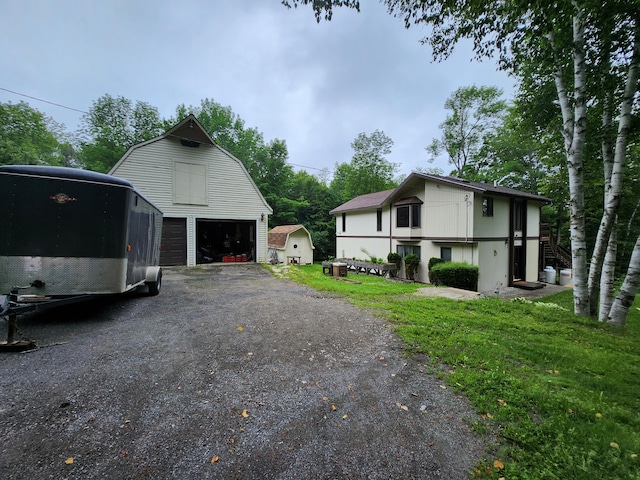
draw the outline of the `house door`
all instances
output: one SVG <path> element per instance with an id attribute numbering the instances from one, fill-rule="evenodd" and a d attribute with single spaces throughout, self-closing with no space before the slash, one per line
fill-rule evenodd
<path id="1" fill-rule="evenodd" d="M 511 276 L 512 282 L 520 281 L 526 279 L 526 202 L 520 199 L 513 199 L 511 203 L 511 243 L 512 247 L 511 256 Z"/>

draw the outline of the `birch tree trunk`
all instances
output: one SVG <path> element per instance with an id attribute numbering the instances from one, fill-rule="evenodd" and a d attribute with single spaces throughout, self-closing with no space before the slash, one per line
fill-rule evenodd
<path id="1" fill-rule="evenodd" d="M 599 250 L 597 243 L 594 249 L 591 266 L 589 273 L 590 316 L 595 317 L 598 313 L 598 297 L 600 293 L 600 321 L 604 321 L 602 317 L 603 311 L 603 303 L 607 303 L 605 320 L 613 300 L 613 288 L 608 288 L 609 284 L 613 285 L 613 277 L 607 277 L 615 274 L 615 254 L 612 259 L 609 254 L 614 242 L 617 248 L 617 238 L 612 230 L 609 239 L 605 262 L 613 263 L 613 268 L 604 269 L 594 265 L 596 254 Z M 611 180 L 614 163 L 614 150 L 609 133 L 612 123 L 613 101 L 613 93 L 610 89 L 605 95 L 602 117 L 602 142 L 601 146 L 603 162 L 604 178 L 604 193 L 603 206 L 609 204 L 608 196 L 611 191 Z M 599 236 L 605 222 L 606 209 L 601 220 Z"/>
<path id="2" fill-rule="evenodd" d="M 607 323 L 622 327 L 626 324 L 629 309 L 633 303 L 636 295 L 640 287 L 640 235 L 636 241 L 627 272 L 619 293 L 613 303 L 608 316 Z"/>
<path id="3" fill-rule="evenodd" d="M 600 297 L 598 319 L 602 322 L 606 322 L 614 299 L 614 289 L 615 271 L 617 251 L 617 219 L 612 229 L 607 248 L 604 260 L 600 282 Z"/>
<path id="4" fill-rule="evenodd" d="M 637 22 L 634 31 L 635 36 L 631 61 L 629 65 L 625 87 L 620 109 L 618 124 L 618 129 L 613 160 L 613 165 L 609 167 L 607 158 L 605 156 L 605 201 L 603 214 L 595 243 L 589 271 L 589 290 L 590 302 L 595 302 L 598 297 L 598 291 L 604 258 L 621 200 L 623 187 L 624 171 L 626 163 L 629 132 L 631 127 L 633 102 L 635 96 L 638 78 L 638 66 L 640 62 L 640 34 Z M 596 304 L 590 303 L 590 309 L 593 316 L 596 312 Z M 610 168 L 610 181 L 607 182 L 608 168 Z M 600 312 L 599 318 L 606 316 L 606 312 Z M 603 145 L 603 156 L 607 153 Z"/>
<path id="5" fill-rule="evenodd" d="M 585 25 L 584 10 L 573 0 L 574 11 L 573 22 L 573 70 L 574 76 L 573 109 L 568 95 L 562 73 L 560 60 L 556 60 L 556 67 L 554 78 L 563 119 L 563 134 L 565 145 L 565 152 L 569 178 L 570 234 L 574 283 L 574 310 L 576 314 L 586 316 L 590 315 L 587 264 L 587 251 L 585 227 L 584 183 L 583 166 L 583 153 L 586 134 L 586 83 L 584 39 Z M 555 44 L 552 32 L 548 37 L 552 45 Z"/>

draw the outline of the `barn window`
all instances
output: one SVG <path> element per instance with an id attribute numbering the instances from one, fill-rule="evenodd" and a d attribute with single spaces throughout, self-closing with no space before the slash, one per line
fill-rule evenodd
<path id="1" fill-rule="evenodd" d="M 206 177 L 207 178 L 205 165 L 185 163 L 183 162 L 175 162 L 174 171 L 174 203 L 182 204 L 201 205 L 207 205 Z"/>

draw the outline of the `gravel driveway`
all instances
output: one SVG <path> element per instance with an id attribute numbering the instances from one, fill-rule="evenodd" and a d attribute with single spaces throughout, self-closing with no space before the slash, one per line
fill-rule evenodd
<path id="1" fill-rule="evenodd" d="M 388 323 L 337 298 L 328 298 L 313 290 L 273 276 L 258 264 L 242 264 L 191 269 L 165 269 L 163 291 L 156 297 L 129 295 L 63 308 L 20 320 L 19 327 L 41 347 L 29 353 L 4 353 L 0 358 L 0 471 L 5 479 L 208 479 L 423 478 L 462 479 L 483 455 L 482 439 L 469 431 L 468 419 L 477 418 L 465 400 L 426 373 L 418 358 L 407 359 Z"/>

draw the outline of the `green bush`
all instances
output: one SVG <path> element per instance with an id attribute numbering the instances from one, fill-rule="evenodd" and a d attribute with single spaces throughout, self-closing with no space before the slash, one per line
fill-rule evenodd
<path id="1" fill-rule="evenodd" d="M 440 283 L 438 280 L 437 275 L 432 271 L 432 267 L 435 265 L 446 262 L 442 258 L 436 257 L 432 257 L 429 259 L 428 266 L 428 271 L 429 281 L 430 283 L 435 285 L 439 285 Z"/>
<path id="2" fill-rule="evenodd" d="M 406 278 L 410 280 L 415 280 L 416 273 L 420 262 L 420 260 L 418 256 L 414 254 L 407 254 L 404 258 Z"/>
<path id="3" fill-rule="evenodd" d="M 400 271 L 402 264 L 402 258 L 399 254 L 394 252 L 390 252 L 387 257 L 387 261 L 390 263 L 394 263 L 396 266 L 396 271 L 391 273 L 391 276 L 394 277 L 398 275 Z"/>
<path id="4" fill-rule="evenodd" d="M 479 271 L 478 267 L 474 265 L 470 265 L 465 262 L 446 262 L 442 263 L 437 263 L 431 268 L 432 274 L 436 276 L 436 281 L 440 284 L 448 286 L 467 290 L 476 291 L 478 282 Z"/>

